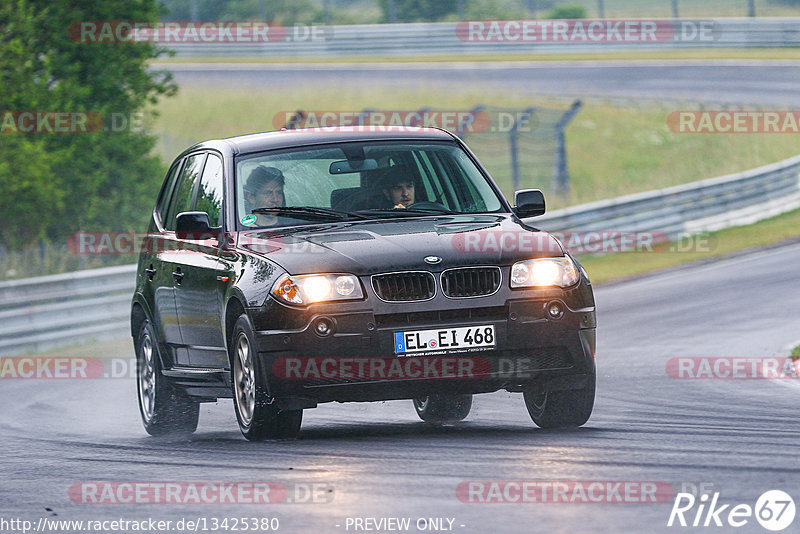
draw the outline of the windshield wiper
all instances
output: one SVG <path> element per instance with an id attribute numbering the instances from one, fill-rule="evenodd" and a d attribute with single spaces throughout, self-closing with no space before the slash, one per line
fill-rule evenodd
<path id="1" fill-rule="evenodd" d="M 397 216 L 403 216 L 407 214 L 414 215 L 439 215 L 462 214 L 462 213 L 443 208 L 394 208 L 390 209 L 377 209 L 359 210 L 357 214 L 365 214 L 363 213 Z"/>
<path id="2" fill-rule="evenodd" d="M 350 212 L 318 207 L 263 207 L 251 210 L 251 213 L 270 213 L 285 214 L 291 216 L 301 215 L 304 219 L 311 220 L 345 220 L 350 218 L 359 219 L 371 219 L 368 216 Z"/>

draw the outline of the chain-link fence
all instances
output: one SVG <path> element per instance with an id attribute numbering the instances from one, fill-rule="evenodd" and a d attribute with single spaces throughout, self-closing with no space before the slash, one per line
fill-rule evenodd
<path id="1" fill-rule="evenodd" d="M 566 144 L 564 132 L 567 125 L 581 107 L 580 101 L 576 101 L 570 108 L 544 107 L 540 106 L 526 108 L 476 107 L 488 116 L 492 125 L 488 130 L 479 132 L 460 132 L 459 136 L 465 141 L 489 170 L 507 198 L 512 199 L 514 190 L 532 188 L 564 194 L 568 193 L 570 186 Z"/>
<path id="2" fill-rule="evenodd" d="M 513 108 L 478 105 L 464 110 L 424 108 L 413 110 L 388 110 L 368 109 L 358 112 L 324 111 L 296 111 L 281 117 L 281 124 L 275 124 L 276 128 L 309 128 L 339 126 L 372 126 L 378 128 L 389 126 L 413 127 L 418 126 L 442 127 L 454 133 L 466 142 L 490 172 L 508 199 L 512 199 L 515 189 L 537 188 L 563 195 L 569 193 L 570 187 L 565 136 L 565 128 L 581 107 L 581 101 L 575 101 L 572 106 Z"/>
<path id="3" fill-rule="evenodd" d="M 586 17 L 608 18 L 639 17 L 749 17 L 800 16 L 800 2 L 793 0 L 457 0 L 451 12 L 442 14 L 438 19 L 415 16 L 403 11 L 406 4 L 405 0 L 314 0 L 318 7 L 324 14 L 324 23 L 366 23 L 415 21 L 499 19 L 551 17 L 570 12 L 562 10 L 567 6 L 581 6 Z M 268 12 L 269 1 L 265 4 Z"/>

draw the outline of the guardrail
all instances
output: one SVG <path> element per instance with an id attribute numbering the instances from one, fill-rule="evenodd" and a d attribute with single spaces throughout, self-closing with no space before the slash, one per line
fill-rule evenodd
<path id="1" fill-rule="evenodd" d="M 562 209 L 525 221 L 547 231 L 589 230 L 618 231 L 661 231 L 674 238 L 703 231 L 712 231 L 732 226 L 751 223 L 800 207 L 800 156 L 744 172 L 683 185 Z M 97 339 L 128 335 L 130 302 L 135 283 L 136 265 L 127 265 L 0 283 L 0 356 L 43 350 L 61 345 Z"/>
<path id="2" fill-rule="evenodd" d="M 743 172 L 672 187 L 635 194 L 552 211 L 540 217 L 525 220 L 530 224 L 548 231 L 588 230 L 619 231 L 656 231 L 665 233 L 672 239 L 705 231 L 713 231 L 733 226 L 753 223 L 800 207 L 800 155 L 784 161 Z"/>
<path id="3" fill-rule="evenodd" d="M 591 51 L 679 48 L 707 48 L 800 47 L 800 18 L 780 18 L 654 19 L 639 19 L 643 21 L 656 22 L 659 26 L 657 42 L 626 40 L 621 42 L 614 32 L 609 40 L 592 40 L 585 31 L 586 38 L 560 40 L 523 39 L 521 29 L 511 26 L 506 38 L 504 22 L 500 20 L 499 33 L 490 33 L 488 22 L 483 36 L 492 38 L 484 41 L 471 40 L 463 22 L 350 25 L 339 25 L 316 27 L 322 31 L 312 32 L 303 26 L 301 31 L 288 27 L 288 35 L 284 40 L 272 42 L 205 42 L 200 39 L 189 42 L 165 43 L 179 56 L 204 56 L 257 57 L 275 59 L 297 57 L 402 56 L 462 54 L 551 52 L 570 50 Z M 669 28 L 670 23 L 674 29 L 671 34 Z M 293 31 L 302 35 L 293 37 Z M 605 19 L 613 24 L 615 19 Z M 545 24 L 553 21 L 537 21 Z"/>
<path id="4" fill-rule="evenodd" d="M 36 352 L 87 340 L 120 337 L 130 332 L 130 304 L 135 285 L 136 265 L 125 265 L 28 279 L 0 282 L 0 355 L 10 355 L 28 352 Z"/>

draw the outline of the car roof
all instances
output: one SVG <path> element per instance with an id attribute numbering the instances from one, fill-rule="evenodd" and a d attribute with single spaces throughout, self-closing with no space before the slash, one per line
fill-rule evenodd
<path id="1" fill-rule="evenodd" d="M 212 140 L 197 144 L 187 151 L 208 148 L 220 148 L 220 145 L 227 145 L 234 154 L 243 154 L 267 150 L 341 142 L 388 140 L 439 141 L 454 141 L 454 136 L 443 129 L 424 127 L 389 126 L 346 126 L 344 127 L 335 127 L 300 129 L 285 129 L 278 131 L 251 134 L 227 138 L 220 140 Z"/>

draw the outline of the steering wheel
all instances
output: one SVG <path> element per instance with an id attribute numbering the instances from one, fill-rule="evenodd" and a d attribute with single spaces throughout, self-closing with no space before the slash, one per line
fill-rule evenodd
<path id="1" fill-rule="evenodd" d="M 447 212 L 451 211 L 443 205 L 437 202 L 427 201 L 419 201 L 421 202 L 416 202 L 406 207 L 409 209 L 413 209 L 417 208 L 422 209 L 431 209 L 442 210 Z"/>

